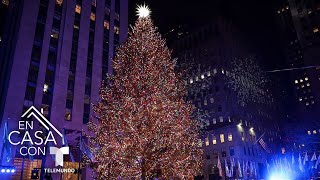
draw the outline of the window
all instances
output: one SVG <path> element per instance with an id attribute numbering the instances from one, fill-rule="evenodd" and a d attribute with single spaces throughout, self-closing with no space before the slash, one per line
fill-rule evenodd
<path id="1" fill-rule="evenodd" d="M 71 121 L 71 110 L 70 109 L 66 109 L 65 118 L 65 120 L 70 121 Z"/>
<path id="2" fill-rule="evenodd" d="M 91 11 L 90 19 L 93 21 L 95 21 L 95 13 L 92 13 Z"/>
<path id="3" fill-rule="evenodd" d="M 295 84 L 298 84 L 298 80 L 295 80 Z"/>
<path id="4" fill-rule="evenodd" d="M 207 105 L 207 100 L 205 99 L 204 101 L 204 105 Z"/>
<path id="5" fill-rule="evenodd" d="M 193 79 L 190 79 L 190 84 L 194 83 L 193 82 Z"/>
<path id="6" fill-rule="evenodd" d="M 211 103 L 214 103 L 214 98 L 211 97 L 210 100 Z"/>
<path id="7" fill-rule="evenodd" d="M 220 123 L 221 122 L 223 122 L 223 117 L 221 115 L 219 118 Z"/>
<path id="8" fill-rule="evenodd" d="M 215 136 L 213 136 L 213 140 L 212 141 L 213 145 L 217 144 L 217 141 Z"/>
<path id="9" fill-rule="evenodd" d="M 213 118 L 213 124 L 216 124 L 217 123 L 216 118 Z"/>
<path id="10" fill-rule="evenodd" d="M 201 77 L 201 79 L 204 79 L 204 74 L 202 74 Z"/>
<path id="11" fill-rule="evenodd" d="M 319 32 L 319 30 L 316 26 L 314 29 L 313 27 L 313 33 L 315 33 Z"/>
<path id="12" fill-rule="evenodd" d="M 225 142 L 224 135 L 225 134 L 220 134 L 220 139 L 221 143 L 224 143 Z"/>
<path id="13" fill-rule="evenodd" d="M 60 7 L 62 5 L 63 1 L 64 0 L 56 0 L 56 5 L 57 3 Z"/>
<path id="14" fill-rule="evenodd" d="M 217 72 L 217 69 L 216 68 L 213 70 L 214 74 L 218 73 Z"/>
<path id="15" fill-rule="evenodd" d="M 315 130 L 313 130 L 313 134 L 316 134 L 318 132 Z"/>
<path id="16" fill-rule="evenodd" d="M 228 133 L 228 141 L 231 142 L 232 140 L 232 133 Z"/>
<path id="17" fill-rule="evenodd" d="M 104 28 L 109 29 L 109 22 L 105 20 L 104 23 Z"/>
<path id="18" fill-rule="evenodd" d="M 75 10 L 76 13 L 80 14 L 81 12 L 81 6 L 77 4 Z"/>
<path id="19" fill-rule="evenodd" d="M 205 138 L 205 145 L 208 146 L 209 144 L 209 138 Z"/>
<path id="20" fill-rule="evenodd" d="M 43 91 L 45 94 L 48 90 L 49 86 L 46 84 L 44 84 Z"/>
<path id="21" fill-rule="evenodd" d="M 198 147 L 202 147 L 202 140 L 200 138 L 198 141 Z"/>

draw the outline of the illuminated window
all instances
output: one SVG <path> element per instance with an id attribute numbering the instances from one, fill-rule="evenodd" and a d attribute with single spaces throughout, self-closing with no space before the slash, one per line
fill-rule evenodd
<path id="1" fill-rule="evenodd" d="M 196 76 L 195 79 L 197 82 L 199 80 L 198 76 Z"/>
<path id="2" fill-rule="evenodd" d="M 216 124 L 217 123 L 216 118 L 213 118 L 213 124 Z"/>
<path id="3" fill-rule="evenodd" d="M 93 21 L 95 21 L 95 13 L 92 13 L 91 11 L 90 19 Z"/>
<path id="4" fill-rule="evenodd" d="M 77 4 L 75 10 L 76 13 L 80 14 L 81 12 L 81 6 Z"/>
<path id="5" fill-rule="evenodd" d="M 298 82 L 298 80 L 295 80 L 295 84 L 299 83 Z"/>
<path id="6" fill-rule="evenodd" d="M 231 119 L 229 115 L 228 117 L 228 121 L 231 122 Z"/>
<path id="7" fill-rule="evenodd" d="M 114 28 L 114 32 L 117 34 L 121 33 L 120 32 L 120 31 L 119 27 L 115 26 Z"/>
<path id="8" fill-rule="evenodd" d="M 300 82 L 303 82 L 303 79 L 300 79 Z"/>
<path id="9" fill-rule="evenodd" d="M 201 78 L 202 79 L 204 79 L 204 75 L 202 73 Z"/>
<path id="10" fill-rule="evenodd" d="M 280 14 L 280 10 L 278 10 L 277 13 Z"/>
<path id="11" fill-rule="evenodd" d="M 318 132 L 315 130 L 313 130 L 313 134 L 316 134 Z"/>
<path id="12" fill-rule="evenodd" d="M 307 83 L 307 86 L 310 86 L 310 83 Z"/>
<path id="13" fill-rule="evenodd" d="M 104 28 L 109 29 L 109 22 L 105 20 L 104 23 Z"/>
<path id="14" fill-rule="evenodd" d="M 311 135 L 311 131 L 307 131 L 308 135 Z"/>
<path id="15" fill-rule="evenodd" d="M 304 88 L 304 85 L 302 83 L 301 88 Z"/>
<path id="16" fill-rule="evenodd" d="M 308 77 L 305 77 L 305 80 L 308 81 Z"/>
<path id="17" fill-rule="evenodd" d="M 204 105 L 207 105 L 207 100 L 205 99 L 204 101 Z"/>
<path id="18" fill-rule="evenodd" d="M 217 141 L 215 136 L 213 136 L 213 140 L 212 141 L 213 145 L 217 144 Z"/>
<path id="19" fill-rule="evenodd" d="M 190 84 L 194 83 L 193 82 L 193 79 L 190 79 Z"/>
<path id="20" fill-rule="evenodd" d="M 49 87 L 46 83 L 45 85 L 44 83 L 43 92 L 47 92 Z"/>
<path id="21" fill-rule="evenodd" d="M 221 72 L 222 72 L 223 75 L 225 72 L 223 68 Z"/>
<path id="22" fill-rule="evenodd" d="M 211 75 L 210 71 L 208 71 L 207 74 L 208 77 L 212 76 Z"/>
<path id="23" fill-rule="evenodd" d="M 208 146 L 209 144 L 209 138 L 205 138 L 205 145 Z"/>
<path id="24" fill-rule="evenodd" d="M 70 121 L 71 119 L 71 110 L 70 109 L 66 109 L 65 118 L 65 120 Z"/>
<path id="25" fill-rule="evenodd" d="M 210 100 L 211 103 L 214 103 L 214 98 L 211 97 Z"/>
<path id="26" fill-rule="evenodd" d="M 225 134 L 220 134 L 220 139 L 221 143 L 224 143 L 225 142 L 224 135 Z"/>
<path id="27" fill-rule="evenodd" d="M 309 106 L 309 102 L 306 102 L 306 106 Z"/>
<path id="28" fill-rule="evenodd" d="M 75 25 L 74 26 L 75 29 L 79 29 L 79 26 Z"/>
<path id="29" fill-rule="evenodd" d="M 215 68 L 214 67 L 213 73 L 216 74 L 217 73 L 217 69 Z"/>
<path id="30" fill-rule="evenodd" d="M 58 39 L 59 35 L 58 33 L 52 32 L 51 37 L 57 39 Z"/>
<path id="31" fill-rule="evenodd" d="M 232 133 L 228 133 L 228 141 L 231 142 L 232 140 Z"/>
<path id="32" fill-rule="evenodd" d="M 6 5 L 7 7 L 9 4 L 9 0 L 2 0 L 2 4 Z"/>
<path id="33" fill-rule="evenodd" d="M 313 32 L 315 33 L 319 32 L 319 30 L 316 26 L 314 29 L 313 27 Z"/>
<path id="34" fill-rule="evenodd" d="M 289 8 L 289 6 L 286 6 L 287 11 Z"/>
<path id="35" fill-rule="evenodd" d="M 57 3 L 60 7 L 62 5 L 63 1 L 64 0 L 56 0 L 56 5 Z"/>
<path id="36" fill-rule="evenodd" d="M 314 104 L 314 101 L 312 99 L 311 104 Z"/>
<path id="37" fill-rule="evenodd" d="M 219 118 L 220 122 L 223 122 L 223 117 L 221 115 Z"/>

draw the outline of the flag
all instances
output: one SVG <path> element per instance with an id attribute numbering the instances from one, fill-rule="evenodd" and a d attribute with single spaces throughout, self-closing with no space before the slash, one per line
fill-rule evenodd
<path id="1" fill-rule="evenodd" d="M 12 158 L 11 155 L 11 146 L 9 141 L 8 132 L 8 122 L 6 119 L 4 126 L 3 144 L 3 147 L 6 153 L 6 162 L 10 162 L 11 158 Z"/>
<path id="2" fill-rule="evenodd" d="M 226 175 L 227 177 L 231 177 L 230 171 L 227 163 L 226 159 L 224 159 L 225 163 Z"/>
<path id="3" fill-rule="evenodd" d="M 69 150 L 70 148 L 68 142 L 65 132 L 65 128 L 63 128 L 62 134 L 63 132 L 63 137 L 62 142 L 63 146 L 68 147 L 69 147 Z M 72 162 L 75 162 L 74 158 L 70 149 L 69 151 L 69 155 Z"/>
<path id="4" fill-rule="evenodd" d="M 243 168 L 242 166 L 243 170 L 243 177 L 246 177 L 247 173 L 246 174 L 245 163 L 243 160 Z"/>
<path id="5" fill-rule="evenodd" d="M 219 176 L 223 177 L 222 176 L 222 168 L 219 156 L 218 155 L 218 159 L 217 166 L 219 170 Z"/>
<path id="6" fill-rule="evenodd" d="M 263 139 L 263 137 L 265 133 L 263 133 L 258 139 L 256 142 L 259 142 L 260 146 L 268 153 L 271 153 L 272 152 L 269 148 L 268 146 Z"/>
<path id="7" fill-rule="evenodd" d="M 242 175 L 241 166 L 239 160 L 238 161 L 238 176 L 241 177 L 242 177 Z"/>
<path id="8" fill-rule="evenodd" d="M 306 163 L 307 160 L 308 162 L 308 155 L 306 151 L 305 156 L 303 160 L 303 165 L 307 164 Z"/>
<path id="9" fill-rule="evenodd" d="M 302 163 L 302 159 L 300 154 L 299 152 L 299 157 L 298 161 L 299 163 L 299 167 L 300 171 L 304 172 L 302 171 L 304 171 Z"/>
<path id="10" fill-rule="evenodd" d="M 311 161 L 316 161 L 317 159 L 315 151 L 311 159 Z"/>
<path id="11" fill-rule="evenodd" d="M 317 169 L 317 168 L 320 163 L 320 155 L 319 155 L 315 165 L 315 169 Z"/>
<path id="12" fill-rule="evenodd" d="M 292 153 L 292 155 L 291 164 L 294 165 L 295 164 L 294 153 Z"/>
<path id="13" fill-rule="evenodd" d="M 268 162 L 267 163 L 267 159 L 266 161 L 267 171 L 269 175 L 270 173 L 270 166 Z"/>

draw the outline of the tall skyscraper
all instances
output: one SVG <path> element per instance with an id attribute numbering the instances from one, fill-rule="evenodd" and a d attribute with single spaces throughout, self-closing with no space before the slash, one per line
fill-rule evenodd
<path id="1" fill-rule="evenodd" d="M 100 86 L 107 73 L 112 73 L 112 59 L 116 46 L 127 38 L 128 24 L 128 0 L 30 0 L 26 1 L 20 0 L 2 0 L 1 8 L 6 8 L 5 17 L 1 15 L 1 125 L 1 136 L 3 136 L 3 123 L 8 120 L 10 130 L 16 129 L 22 113 L 31 106 L 35 106 L 59 130 L 65 129 L 69 131 L 79 131 L 87 129 L 85 125 L 89 120 L 91 113 L 91 103 L 98 102 Z M 13 153 L 13 159 L 11 163 L 15 164 L 18 170 L 16 174 L 20 175 L 21 163 L 21 156 Z M 30 168 L 40 168 L 42 159 L 36 159 L 36 163 L 29 163 Z M 29 169 L 24 172 L 24 176 L 29 180 L 31 171 Z M 0 148 L 4 144 L 1 139 Z"/>
<path id="2" fill-rule="evenodd" d="M 319 2 L 315 1 L 285 1 L 277 1 L 275 11 L 284 49 L 283 50 L 288 66 L 288 68 L 294 68 L 290 71 L 291 77 L 291 82 L 294 93 L 295 103 L 291 105 L 293 116 L 292 126 L 288 126 L 287 136 L 290 141 L 291 146 L 295 143 L 299 147 L 304 149 L 307 148 L 311 151 L 319 148 L 318 143 L 320 130 L 319 115 L 320 105 L 320 66 L 319 62 L 320 54 L 319 55 L 320 48 L 319 44 L 320 40 L 320 34 L 319 30 L 320 20 Z"/>

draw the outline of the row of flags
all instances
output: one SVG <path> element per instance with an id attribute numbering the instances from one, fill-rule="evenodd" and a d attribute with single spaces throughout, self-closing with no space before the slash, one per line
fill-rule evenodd
<path id="1" fill-rule="evenodd" d="M 270 174 L 270 172 L 274 169 L 275 169 L 280 172 L 286 174 L 298 173 L 302 173 L 311 169 L 316 169 L 320 168 L 320 153 L 317 157 L 315 151 L 309 160 L 308 152 L 301 155 L 300 152 L 298 156 L 299 157 L 295 157 L 293 152 L 291 156 L 291 160 L 286 157 L 277 159 L 273 159 L 268 162 L 269 161 L 266 161 L 266 165 L 268 173 Z"/>
<path id="2" fill-rule="evenodd" d="M 226 177 L 233 177 L 235 176 L 241 178 L 256 177 L 257 175 L 257 167 L 255 162 L 249 161 L 242 161 L 242 166 L 240 160 L 237 160 L 237 162 L 234 158 L 230 158 L 230 167 L 226 159 L 224 159 L 225 171 Z M 220 158 L 218 155 L 218 160 L 217 167 L 219 171 L 219 176 L 223 176 L 223 173 L 222 164 L 220 160 Z"/>

